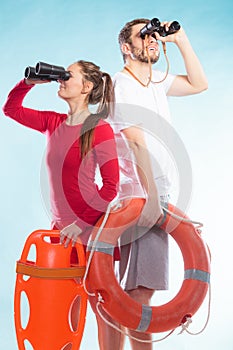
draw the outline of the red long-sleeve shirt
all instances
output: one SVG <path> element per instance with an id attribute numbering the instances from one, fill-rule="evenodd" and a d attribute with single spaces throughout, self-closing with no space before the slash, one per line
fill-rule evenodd
<path id="1" fill-rule="evenodd" d="M 22 80 L 10 92 L 6 103 L 3 108 L 4 114 L 25 126 L 43 133 L 47 135 L 47 153 L 46 157 L 50 188 L 50 194 L 52 218 L 53 222 L 59 229 L 75 221 L 81 229 L 94 224 L 106 209 L 110 201 L 116 196 L 118 187 L 119 176 L 119 172 L 116 148 L 113 132 L 109 124 L 102 120 L 100 120 L 94 131 L 93 142 L 91 150 L 86 158 L 82 161 L 80 154 L 79 137 L 82 125 L 81 124 L 73 126 L 66 124 L 67 115 L 50 111 L 39 111 L 23 107 L 22 104 L 25 96 L 34 85 L 28 85 Z M 95 183 L 95 176 L 97 164 L 99 165 L 103 185 L 99 189 Z"/>

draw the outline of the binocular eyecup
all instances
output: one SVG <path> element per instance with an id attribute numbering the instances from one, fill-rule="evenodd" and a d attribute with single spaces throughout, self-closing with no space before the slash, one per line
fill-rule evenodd
<path id="1" fill-rule="evenodd" d="M 161 26 L 161 24 L 158 18 L 154 18 L 140 30 L 140 36 L 143 40 L 146 37 L 144 36 L 153 34 L 155 32 L 159 33 L 159 35 L 163 37 L 167 36 L 176 32 L 180 29 L 180 25 L 177 21 L 173 21 L 169 27 L 169 29 L 170 30 L 166 31 L 164 26 Z"/>
<path id="2" fill-rule="evenodd" d="M 39 80 L 43 80 L 56 81 L 61 80 L 65 81 L 69 79 L 71 75 L 68 71 L 66 71 L 64 67 L 52 65 L 47 63 L 42 62 L 38 62 L 35 67 L 31 67 L 31 66 L 26 67 L 24 75 L 26 79 Z"/>

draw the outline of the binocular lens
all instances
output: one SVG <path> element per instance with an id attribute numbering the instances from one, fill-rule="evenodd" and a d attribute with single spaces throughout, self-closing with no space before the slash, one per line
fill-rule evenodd
<path id="1" fill-rule="evenodd" d="M 56 66 L 46 63 L 42 62 L 38 62 L 35 68 L 33 67 L 28 66 L 25 70 L 25 74 L 24 75 L 26 79 L 50 80 L 51 81 L 64 80 L 68 80 L 70 77 L 70 73 L 63 68 L 65 67 Z"/>
<path id="2" fill-rule="evenodd" d="M 150 35 L 155 32 L 159 33 L 159 35 L 164 37 L 168 35 L 172 34 L 176 32 L 180 29 L 180 25 L 177 21 L 173 21 L 170 26 L 168 31 L 166 31 L 164 26 L 161 26 L 161 24 L 158 18 L 153 18 L 150 22 L 145 25 L 140 31 L 140 35 L 142 39 L 146 39 L 145 38 L 146 35 Z"/>
<path id="3" fill-rule="evenodd" d="M 149 24 L 153 27 L 159 27 L 160 26 L 160 22 L 158 18 L 153 18 Z"/>
<path id="4" fill-rule="evenodd" d="M 27 67 L 26 67 L 24 75 L 26 79 L 33 79 L 37 77 L 35 72 L 35 68 L 30 66 L 29 66 Z"/>

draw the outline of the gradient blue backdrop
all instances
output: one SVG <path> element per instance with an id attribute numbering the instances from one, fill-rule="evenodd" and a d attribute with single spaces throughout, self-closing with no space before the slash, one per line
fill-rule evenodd
<path id="1" fill-rule="evenodd" d="M 204 237 L 208 242 L 212 252 L 212 289 L 210 322 L 205 332 L 199 336 L 177 335 L 178 331 L 167 340 L 155 346 L 156 349 L 171 350 L 218 349 L 233 350 L 232 325 L 232 251 L 231 203 L 232 187 L 232 130 L 232 88 L 233 22 L 232 18 L 233 4 L 226 0 L 219 2 L 207 1 L 170 1 L 158 2 L 137 0 L 99 1 L 92 0 L 80 1 L 49 0 L 45 1 L 9 0 L 0 3 L 0 41 L 1 45 L 0 66 L 0 105 L 2 106 L 10 89 L 22 78 L 26 65 L 34 65 L 38 60 L 66 66 L 78 59 L 92 60 L 112 74 L 122 68 L 122 61 L 117 41 L 118 30 L 129 20 L 139 17 L 157 17 L 163 20 L 178 20 L 184 27 L 203 65 L 209 80 L 209 91 L 199 95 L 183 98 L 170 98 L 174 124 L 188 151 L 192 162 L 194 183 L 192 199 L 188 214 L 193 218 L 204 222 Z M 44 136 L 23 127 L 8 119 L 0 111 L 0 135 L 1 163 L 0 181 L 1 192 L 0 305 L 0 349 L 17 349 L 14 330 L 13 315 L 13 300 L 15 277 L 15 262 L 20 256 L 25 240 L 29 233 L 38 228 L 49 228 L 49 219 L 41 199 L 40 180 L 40 169 L 45 147 Z M 35 108 L 67 111 L 67 106 L 57 98 L 57 83 L 52 83 L 45 86 L 37 86 L 24 101 L 26 105 Z M 89 309 L 85 331 L 81 350 L 98 349 L 95 320 Z M 170 72 L 179 73 L 184 72 L 182 60 L 177 49 L 171 44 L 166 46 L 171 65 Z M 207 301 L 193 319 L 192 330 L 199 330 L 205 322 L 207 311 Z M 182 272 L 182 260 L 179 264 L 181 269 L 176 270 L 176 258 L 170 260 L 172 288 L 176 288 L 176 276 Z M 164 298 L 159 293 L 155 298 L 157 303 Z M 163 57 L 159 64 L 161 69 L 165 68 Z M 126 349 L 130 349 L 127 341 Z"/>

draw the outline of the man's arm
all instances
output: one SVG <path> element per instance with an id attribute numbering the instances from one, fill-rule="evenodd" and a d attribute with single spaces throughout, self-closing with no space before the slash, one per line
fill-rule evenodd
<path id="1" fill-rule="evenodd" d="M 156 186 L 153 175 L 149 154 L 145 141 L 144 137 L 144 133 L 139 126 L 133 126 L 123 130 L 123 132 L 128 141 L 129 146 L 130 146 L 134 153 L 135 157 L 138 175 L 141 183 L 143 187 L 147 194 L 147 200 L 145 204 L 141 215 L 138 223 L 140 226 L 151 227 L 156 223 L 163 217 L 163 213 L 161 208 L 158 194 Z"/>
<path id="2" fill-rule="evenodd" d="M 189 40 L 182 27 L 179 31 L 174 34 L 162 37 L 157 33 L 156 34 L 157 39 L 163 42 L 174 42 L 177 46 L 180 51 L 183 58 L 186 70 L 187 75 L 177 75 L 168 91 L 167 95 L 172 96 L 183 96 L 200 93 L 208 88 L 208 82 L 201 64 L 196 54 L 193 49 Z"/>

